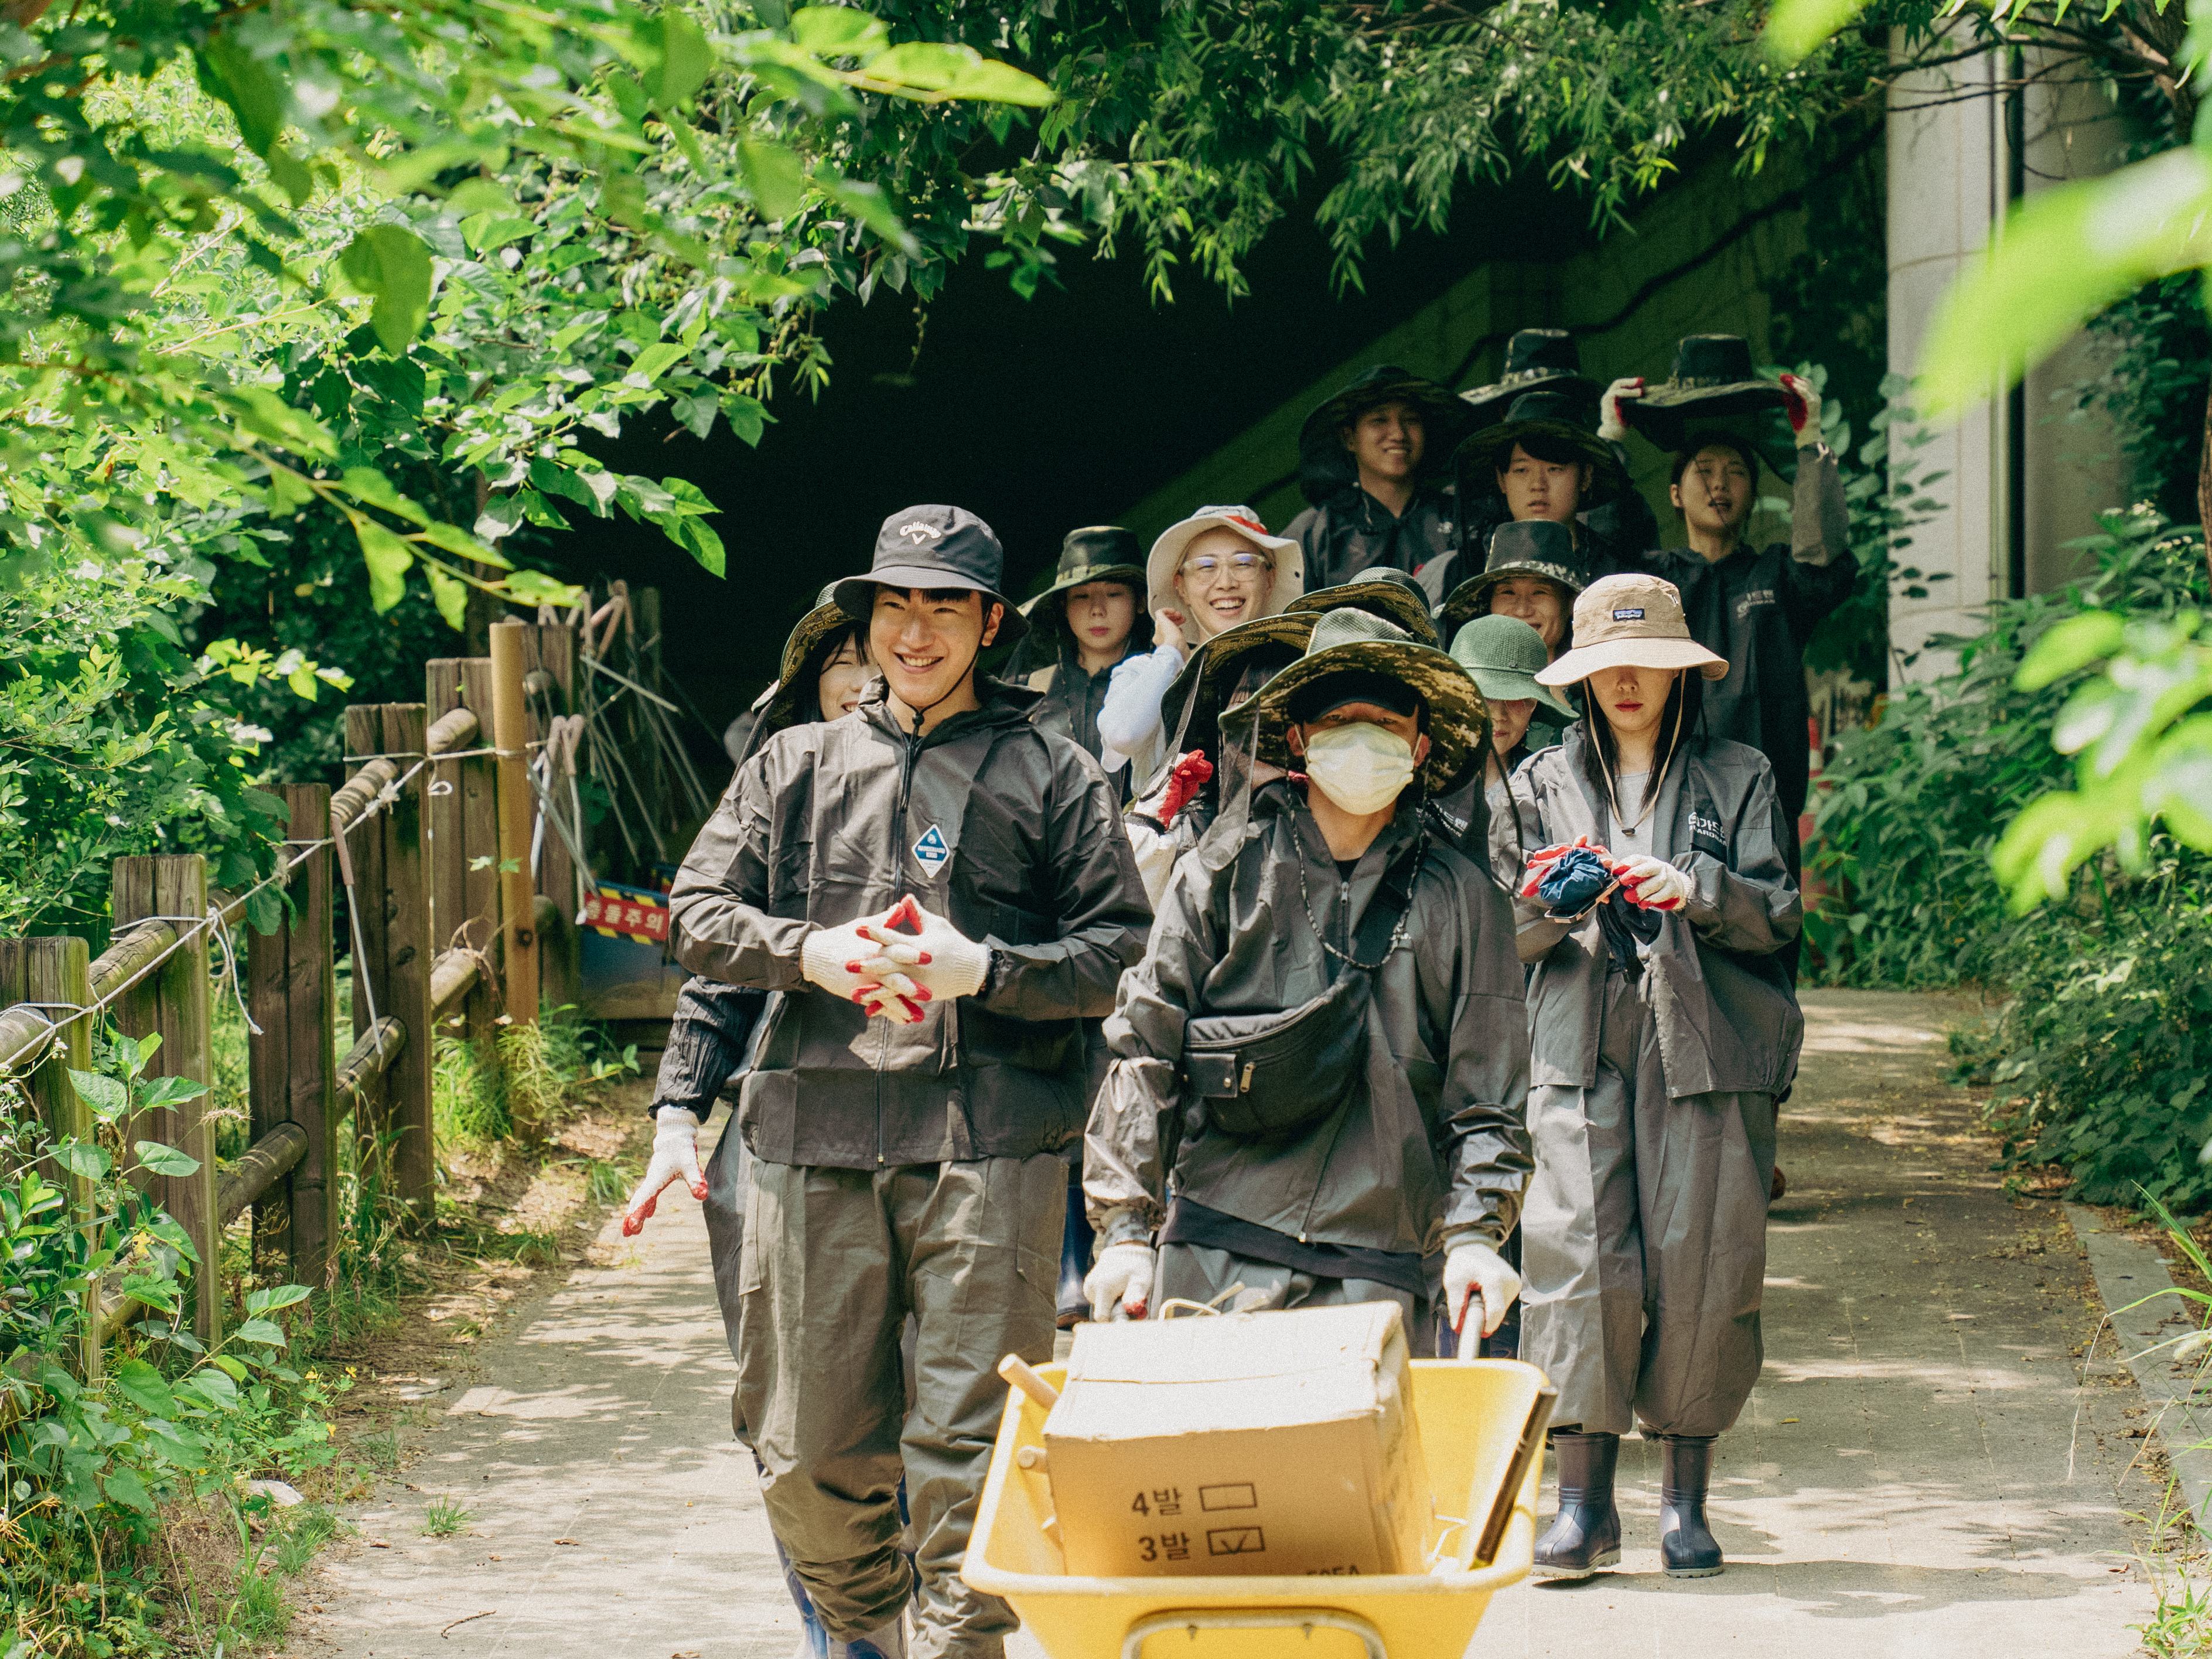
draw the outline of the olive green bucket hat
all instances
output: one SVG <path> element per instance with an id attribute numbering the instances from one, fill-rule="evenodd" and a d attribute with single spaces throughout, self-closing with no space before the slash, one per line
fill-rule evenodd
<path id="1" fill-rule="evenodd" d="M 1556 694 L 1534 678 L 1536 672 L 1549 664 L 1549 653 L 1536 629 L 1518 618 L 1498 615 L 1477 616 L 1457 630 L 1449 648 L 1449 655 L 1467 671 L 1487 700 L 1505 702 L 1531 700 L 1572 720 L 1577 712 Z"/>
<path id="2" fill-rule="evenodd" d="M 859 622 L 837 604 L 835 596 L 838 583 L 834 580 L 822 589 L 816 604 L 791 630 L 781 656 L 777 683 L 767 700 L 763 719 L 773 732 L 797 722 L 800 699 L 813 697 L 821 666 L 818 658 L 826 641 L 843 629 L 857 629 L 865 645 L 866 623 Z"/>
<path id="3" fill-rule="evenodd" d="M 1596 400 L 1549 389 L 1525 393 L 1510 404 L 1504 420 L 1474 434 L 1461 445 L 1455 460 L 1463 501 L 1494 491 L 1497 473 L 1510 461 L 1514 447 L 1533 437 L 1548 438 L 1566 447 L 1590 469 L 1588 484 L 1579 497 L 1578 507 L 1585 511 L 1629 494 L 1633 483 L 1611 444 L 1595 434 L 1598 413 Z"/>
<path id="4" fill-rule="evenodd" d="M 1748 343 L 1742 337 L 1714 334 L 1684 337 L 1680 342 L 1668 380 L 1646 387 L 1640 398 L 1622 400 L 1621 410 L 1625 422 L 1662 449 L 1680 450 L 1695 423 L 1732 422 L 1757 441 L 1762 428 L 1771 430 L 1777 415 L 1790 403 L 1790 394 L 1775 380 L 1758 374 Z"/>
<path id="5" fill-rule="evenodd" d="M 1595 576 L 1567 526 L 1545 519 L 1502 524 L 1492 532 L 1484 570 L 1454 586 L 1435 613 L 1440 635 L 1452 639 L 1468 621 L 1486 612 L 1489 591 L 1502 581 L 1518 577 L 1534 577 L 1556 584 L 1565 592 L 1564 605 L 1569 606 Z"/>
<path id="6" fill-rule="evenodd" d="M 1489 740 L 1491 716 L 1482 693 L 1465 670 L 1447 653 L 1419 641 L 1387 619 L 1364 611 L 1340 608 L 1324 614 L 1315 625 L 1301 659 L 1275 676 L 1250 699 L 1220 716 L 1224 738 L 1242 744 L 1256 729 L 1258 759 L 1291 771 L 1298 764 L 1288 749 L 1285 733 L 1291 701 L 1302 688 L 1346 670 L 1364 671 L 1396 679 L 1426 702 L 1430 750 L 1416 777 L 1432 797 L 1460 788 L 1475 775 Z"/>

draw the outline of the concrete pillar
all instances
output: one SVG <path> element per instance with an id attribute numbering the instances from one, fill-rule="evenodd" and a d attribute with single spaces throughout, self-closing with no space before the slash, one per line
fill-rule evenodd
<path id="1" fill-rule="evenodd" d="M 1988 53 L 1943 68 L 1900 77 L 1891 90 L 1887 123 L 1888 362 L 1893 373 L 1913 374 L 1925 333 L 1942 298 L 1962 270 L 1982 253 L 2008 196 L 2009 156 L 2002 124 L 2004 102 L 1992 93 L 2000 66 Z M 1954 425 L 1936 428 L 1935 441 L 1912 453 L 1924 473 L 1947 474 L 1923 492 L 1945 508 L 1917 531 L 1902 562 L 1937 577 L 1923 600 L 1893 596 L 1890 623 L 1893 681 L 1933 678 L 1956 667 L 1954 654 L 1924 648 L 1931 635 L 1978 632 L 1981 608 L 2003 590 L 1998 550 L 2007 544 L 2008 430 L 2007 399 L 1987 401 Z"/>

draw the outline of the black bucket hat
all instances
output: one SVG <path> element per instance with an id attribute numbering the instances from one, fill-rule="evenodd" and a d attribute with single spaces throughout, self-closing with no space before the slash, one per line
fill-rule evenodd
<path id="1" fill-rule="evenodd" d="M 1669 380 L 1646 387 L 1640 398 L 1621 400 L 1622 415 L 1627 423 L 1662 449 L 1679 450 L 1692 424 L 1752 417 L 1754 424 L 1771 426 L 1773 412 L 1786 410 L 1790 396 L 1778 382 L 1757 375 L 1748 343 L 1742 337 L 1714 334 L 1686 337 L 1680 342 Z"/>
<path id="2" fill-rule="evenodd" d="M 1342 671 L 1360 670 L 1389 677 L 1419 695 L 1426 703 L 1430 751 L 1416 776 L 1431 797 L 1461 788 L 1476 773 L 1489 740 L 1491 720 L 1487 702 L 1467 671 L 1443 651 L 1421 642 L 1386 619 L 1360 610 L 1340 609 L 1325 613 L 1316 623 L 1302 658 L 1274 677 L 1250 699 L 1219 717 L 1224 737 L 1239 741 L 1256 726 L 1259 760 L 1288 769 L 1297 769 L 1285 736 L 1291 700 L 1301 689 Z"/>
<path id="3" fill-rule="evenodd" d="M 1146 598 L 1147 580 L 1143 547 L 1134 532 L 1119 526 L 1089 526 L 1071 531 L 1064 539 L 1051 586 L 1018 607 L 1022 614 L 1036 622 L 1049 623 L 1064 606 L 1064 594 L 1075 587 L 1104 580 L 1127 585 L 1140 606 Z"/>
<path id="4" fill-rule="evenodd" d="M 1392 401 L 1407 401 L 1419 408 L 1425 422 L 1423 459 L 1415 477 L 1424 483 L 1447 476 L 1453 450 L 1472 425 L 1466 406 L 1441 384 L 1388 363 L 1371 367 L 1312 410 L 1300 428 L 1298 476 L 1301 491 L 1309 503 L 1318 507 L 1357 481 L 1357 467 L 1340 441 L 1338 429 L 1368 410 Z"/>
<path id="5" fill-rule="evenodd" d="M 1029 621 L 1002 592 L 1004 549 L 989 526 L 975 514 L 957 507 L 931 503 L 908 507 L 885 519 L 878 532 L 869 573 L 841 580 L 833 586 L 836 601 L 848 617 L 865 623 L 872 617 L 876 587 L 887 586 L 901 590 L 963 588 L 980 592 L 987 606 L 994 602 L 1005 609 L 994 646 L 1012 644 L 1028 631 Z"/>
<path id="6" fill-rule="evenodd" d="M 1499 582 L 1512 577 L 1529 576 L 1555 582 L 1565 591 L 1568 606 L 1595 577 L 1584 554 L 1566 526 L 1551 520 L 1535 520 L 1502 524 L 1492 533 L 1484 570 L 1455 586 L 1434 614 L 1440 636 L 1453 639 L 1463 623 L 1486 612 L 1485 595 Z"/>
<path id="7" fill-rule="evenodd" d="M 1521 394 L 1540 388 L 1595 401 L 1601 389 L 1597 382 L 1582 374 L 1577 345 L 1566 330 L 1542 328 L 1518 330 L 1509 338 L 1502 373 L 1497 381 L 1459 393 L 1477 428 L 1490 425 L 1503 417 L 1507 405 Z"/>
<path id="8" fill-rule="evenodd" d="M 1629 493 L 1632 481 L 1610 444 L 1595 435 L 1596 406 L 1594 398 L 1553 390 L 1523 393 L 1509 406 L 1504 420 L 1479 431 L 1462 443 L 1457 454 L 1462 503 L 1497 492 L 1496 473 L 1518 443 L 1531 436 L 1547 436 L 1565 443 L 1591 467 L 1589 483 L 1577 503 L 1583 511 Z"/>
<path id="9" fill-rule="evenodd" d="M 1431 618 L 1425 593 L 1410 575 L 1388 568 L 1372 570 L 1339 586 L 1300 596 L 1284 607 L 1288 614 L 1321 615 L 1333 610 L 1348 608 L 1365 611 L 1389 619 L 1423 642 L 1442 646 L 1442 639 Z"/>

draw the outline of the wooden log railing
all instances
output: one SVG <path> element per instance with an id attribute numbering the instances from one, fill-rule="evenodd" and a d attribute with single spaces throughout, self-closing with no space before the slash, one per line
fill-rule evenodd
<path id="1" fill-rule="evenodd" d="M 90 1067 L 93 1017 L 104 1013 L 129 1035 L 162 1037 L 148 1073 L 212 1083 L 211 994 L 241 996 L 249 1008 L 250 1146 L 228 1169 L 217 1169 L 210 1095 L 137 1114 L 121 1134 L 174 1146 L 199 1162 L 191 1176 L 131 1175 L 185 1229 L 201 1258 L 186 1311 L 202 1342 L 221 1339 L 221 1233 L 251 1211 L 256 1267 L 325 1290 L 335 1274 L 341 1135 L 349 1116 L 356 1169 L 386 1157 L 384 1191 L 411 1228 L 430 1219 L 432 1201 L 431 1035 L 438 1022 L 462 1013 L 474 1035 L 487 1035 L 502 994 L 502 944 L 566 921 L 578 879 L 572 864 L 555 860 L 549 884 L 565 896 L 558 906 L 510 879 L 503 902 L 499 871 L 529 867 L 531 817 L 501 824 L 491 731 L 525 729 L 483 659 L 431 664 L 428 703 L 351 707 L 346 712 L 347 751 L 360 762 L 339 787 L 288 785 L 285 862 L 260 888 L 283 886 L 289 899 L 271 933 L 243 929 L 237 991 L 210 978 L 210 945 L 228 962 L 254 892 L 210 891 L 198 854 L 125 858 L 116 864 L 112 939 L 96 959 L 80 939 L 0 940 L 0 1076 L 18 1078 L 56 1139 L 92 1139 L 97 1127 L 68 1075 Z M 76 1370 L 97 1377 L 102 1345 L 150 1310 L 93 1283 Z M 532 628 L 531 661 L 558 668 L 564 690 L 574 646 L 568 630 Z M 337 955 L 352 957 L 354 1044 L 336 1054 Z M 90 1182 L 53 1168 L 79 1219 L 90 1223 L 95 1195 Z"/>

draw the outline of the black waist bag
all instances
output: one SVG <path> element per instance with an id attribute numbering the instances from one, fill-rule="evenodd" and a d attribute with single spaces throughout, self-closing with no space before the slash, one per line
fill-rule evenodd
<path id="1" fill-rule="evenodd" d="M 1256 1140 L 1286 1139 L 1334 1114 L 1355 1091 L 1364 1074 L 1369 1044 L 1367 1011 L 1371 993 L 1371 974 L 1397 946 L 1425 845 L 1419 843 L 1399 868 L 1389 872 L 1355 935 L 1349 962 L 1328 991 L 1291 1011 L 1198 1016 L 1186 1024 L 1181 1067 L 1186 1088 L 1203 1105 L 1209 1127 L 1231 1138 Z"/>

